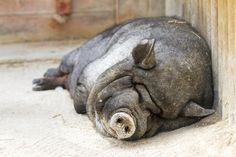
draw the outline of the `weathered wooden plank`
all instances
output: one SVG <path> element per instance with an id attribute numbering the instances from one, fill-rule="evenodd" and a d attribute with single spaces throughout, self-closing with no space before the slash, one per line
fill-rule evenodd
<path id="1" fill-rule="evenodd" d="M 148 5 L 148 9 L 149 11 L 147 16 L 153 16 L 151 17 L 156 16 L 154 17 L 160 16 L 164 16 L 165 14 L 165 0 L 149 0 L 148 3 L 149 3 Z"/>
<path id="2" fill-rule="evenodd" d="M 35 14 L 55 13 L 54 1 L 52 0 L 0 0 L 0 15 L 14 15 Z"/>
<path id="3" fill-rule="evenodd" d="M 148 4 L 148 0 L 118 0 L 118 6 L 119 10 L 118 11 L 118 15 L 117 22 L 119 22 L 119 23 L 129 19 L 140 17 L 143 17 L 148 16 L 148 8 L 149 10 Z"/>
<path id="4" fill-rule="evenodd" d="M 228 113 L 229 106 L 225 92 L 226 87 L 225 89 L 227 83 L 225 81 L 227 77 L 225 74 L 224 75 L 226 69 L 225 65 L 228 48 L 227 45 L 228 38 L 226 37 L 227 35 L 228 30 L 227 29 L 227 22 L 226 24 L 227 18 L 227 13 L 225 9 L 227 8 L 227 1 L 218 1 L 218 39 L 219 37 L 218 44 L 218 63 L 219 61 L 218 67 L 219 89 L 218 91 L 219 95 L 219 105 L 223 106 L 222 107 L 222 112 L 223 118 L 227 118 L 226 116 Z"/>
<path id="5" fill-rule="evenodd" d="M 218 113 L 222 115 L 222 106 L 217 104 L 219 104 L 219 98 L 218 87 L 219 83 L 218 72 L 218 28 L 218 24 L 217 19 L 218 21 L 217 6 L 217 2 L 214 0 L 210 0 L 210 10 L 211 14 L 210 18 L 211 18 L 209 23 L 207 24 L 210 25 L 210 37 L 209 37 L 211 49 L 212 55 L 213 74 L 213 75 L 215 87 L 214 85 L 215 101 L 214 105 L 216 109 L 217 107 Z"/>
<path id="6" fill-rule="evenodd" d="M 73 0 L 72 2 L 73 8 L 73 12 L 79 13 L 84 12 L 96 12 L 113 11 L 114 9 L 114 1 L 112 0 Z"/>
<path id="7" fill-rule="evenodd" d="M 230 123 L 234 123 L 236 120 L 236 62 L 235 43 L 236 45 L 235 36 L 235 9 L 234 7 L 236 6 L 234 0 L 227 0 L 224 5 L 225 9 L 224 14 L 225 12 L 225 19 L 227 19 L 226 25 L 224 25 L 226 31 L 224 35 L 225 35 L 224 40 L 225 40 L 224 44 L 225 48 L 224 52 L 223 69 L 222 73 L 218 73 L 224 76 L 223 81 L 222 92 L 223 90 L 223 114 L 224 118 L 228 118 Z"/>
<path id="8" fill-rule="evenodd" d="M 102 31 L 108 27 L 115 24 L 114 18 L 113 11 L 109 12 L 89 13 L 74 14 L 70 18 L 67 23 L 63 24 L 58 23 L 53 19 L 51 15 L 47 15 L 43 16 L 37 15 L 17 16 L 1 16 L 0 21 L 0 42 L 5 43 L 11 42 L 28 41 L 52 40 L 70 39 L 77 38 L 88 38 L 101 31 Z M 13 23 L 14 20 L 14 25 Z"/>

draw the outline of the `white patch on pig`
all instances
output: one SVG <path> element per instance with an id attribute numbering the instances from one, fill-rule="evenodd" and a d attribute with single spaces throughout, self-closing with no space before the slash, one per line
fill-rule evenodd
<path id="1" fill-rule="evenodd" d="M 137 21 L 137 22 L 125 25 L 118 30 L 113 36 L 107 44 L 111 47 L 108 49 L 106 54 L 100 58 L 88 64 L 85 68 L 81 74 L 79 81 L 81 83 L 85 85 L 88 90 L 91 90 L 91 88 L 94 84 L 99 75 L 112 66 L 124 59 L 130 56 L 133 49 L 142 39 L 146 38 L 150 38 L 151 34 L 152 27 L 152 24 L 150 24 L 142 23 L 141 21 Z"/>
<path id="2" fill-rule="evenodd" d="M 124 37 L 117 41 L 117 43 L 112 46 L 104 56 L 96 60 L 88 65 L 84 70 L 82 76 L 83 74 L 83 80 L 81 80 L 84 85 L 86 85 L 87 89 L 91 89 L 99 75 L 103 73 L 106 70 L 120 61 L 130 56 L 133 49 L 142 38 L 142 37 L 133 36 L 128 39 L 124 38 Z"/>

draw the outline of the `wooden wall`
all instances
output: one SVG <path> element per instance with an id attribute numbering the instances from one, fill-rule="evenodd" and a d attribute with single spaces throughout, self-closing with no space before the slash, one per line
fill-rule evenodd
<path id="1" fill-rule="evenodd" d="M 229 119 L 230 123 L 236 122 L 236 0 L 174 0 L 166 0 L 165 5 L 165 14 L 168 16 L 177 16 L 183 18 L 191 23 L 206 39 L 210 46 L 212 51 L 213 69 L 214 73 L 215 93 L 215 105 L 218 110 L 218 112 L 222 114 L 223 118 Z"/>
<path id="2" fill-rule="evenodd" d="M 164 0 L 0 0 L 0 43 L 19 42 L 31 41 L 52 40 L 70 39 L 79 38 L 88 38 L 105 29 L 110 26 L 131 18 L 149 16 L 164 16 Z M 63 23 L 59 23 L 54 19 L 56 11 L 56 1 L 72 2 L 72 10 L 67 22 Z"/>
<path id="3" fill-rule="evenodd" d="M 52 40 L 70 39 L 79 38 L 83 38 L 90 37 L 98 32 L 111 25 L 114 25 L 114 17 L 113 0 L 103 0 L 99 3 L 101 1 L 93 0 L 72 0 L 72 11 L 70 16 L 67 22 L 63 23 L 59 23 L 53 18 L 56 13 L 56 4 L 57 0 L 0 0 L 0 43 L 23 42 L 31 41 Z"/>

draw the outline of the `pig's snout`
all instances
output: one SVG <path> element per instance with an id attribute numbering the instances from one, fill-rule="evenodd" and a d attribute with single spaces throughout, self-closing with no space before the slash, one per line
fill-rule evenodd
<path id="1" fill-rule="evenodd" d="M 128 114 L 129 113 L 122 112 L 118 112 L 111 116 L 110 122 L 109 123 L 110 127 L 115 133 L 116 134 L 118 139 L 125 139 L 129 138 L 135 133 L 136 129 L 136 122 L 133 116 Z"/>

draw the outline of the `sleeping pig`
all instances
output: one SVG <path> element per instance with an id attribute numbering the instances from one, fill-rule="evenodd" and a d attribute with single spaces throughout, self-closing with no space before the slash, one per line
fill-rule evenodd
<path id="1" fill-rule="evenodd" d="M 155 135 L 157 132 L 176 129 L 180 127 L 186 126 L 198 121 L 203 117 L 210 115 L 214 113 L 214 109 L 212 109 L 213 99 L 211 61 L 210 50 L 205 40 L 188 24 L 184 21 L 175 18 L 167 17 L 159 18 L 142 18 L 129 21 L 110 28 L 89 40 L 80 47 L 65 56 L 60 64 L 57 68 L 52 68 L 47 70 L 43 78 L 33 80 L 35 87 L 32 89 L 36 91 L 53 89 L 58 86 L 68 89 L 73 100 L 76 112 L 82 114 L 87 113 L 88 117 L 94 124 L 99 132 L 105 135 L 125 140 L 134 140 Z"/>

